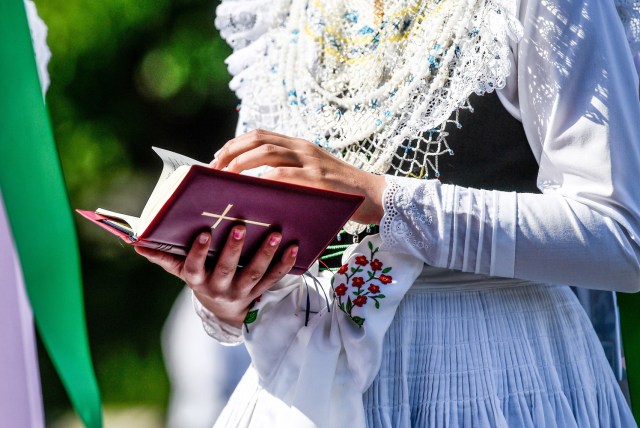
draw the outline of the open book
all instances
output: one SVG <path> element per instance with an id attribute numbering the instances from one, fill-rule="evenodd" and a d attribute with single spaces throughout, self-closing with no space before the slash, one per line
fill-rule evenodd
<path id="1" fill-rule="evenodd" d="M 280 257 L 287 244 L 296 242 L 299 246 L 297 261 L 291 273 L 302 274 L 311 266 L 361 204 L 364 197 L 291 184 L 212 169 L 208 165 L 170 151 L 154 148 L 164 164 L 160 178 L 139 217 L 117 213 L 100 208 L 95 211 L 76 210 L 80 214 L 129 244 L 147 247 L 182 255 L 186 254 L 196 236 L 204 230 L 210 230 L 212 234 L 209 256 L 214 258 L 222 247 L 233 225 L 243 223 L 247 231 L 240 264 L 246 263 L 271 230 L 279 230 L 282 234 L 282 243 L 275 257 Z"/>

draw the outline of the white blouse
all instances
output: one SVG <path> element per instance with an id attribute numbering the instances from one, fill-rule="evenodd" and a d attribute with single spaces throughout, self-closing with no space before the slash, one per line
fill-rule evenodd
<path id="1" fill-rule="evenodd" d="M 536 0 L 512 0 L 510 6 L 523 26 L 524 38 L 519 42 L 512 42 L 512 73 L 498 95 L 506 109 L 522 123 L 533 152 L 539 164 L 538 185 L 543 194 L 491 191 L 443 184 L 438 181 L 388 176 L 383 200 L 385 213 L 381 223 L 382 250 L 410 255 L 433 266 L 489 275 L 565 284 L 588 288 L 623 291 L 640 291 L 639 272 L 640 188 L 633 176 L 640 168 L 640 103 L 638 97 L 639 82 L 633 59 L 640 44 L 640 2 L 633 0 L 585 0 L 561 4 Z M 234 48 L 234 53 L 226 60 L 232 75 L 231 88 L 242 93 L 243 76 L 259 49 L 259 39 L 277 18 L 272 2 L 264 0 L 227 0 L 218 5 L 216 23 L 222 35 Z M 239 342 L 240 331 L 225 329 L 220 335 L 220 323 L 196 305 L 211 335 L 228 343 Z"/>
<path id="2" fill-rule="evenodd" d="M 521 121 L 539 165 L 538 184 L 542 194 L 489 191 L 443 184 L 438 181 L 387 176 L 380 236 L 370 236 L 343 256 L 344 267 L 331 277 L 287 276 L 253 306 L 254 319 L 240 330 L 223 325 L 196 301 L 196 308 L 213 336 L 228 343 L 245 340 L 253 361 L 245 379 L 254 385 L 249 400 L 255 404 L 242 426 L 338 426 L 336 421 L 350 420 L 354 426 L 365 426 L 362 395 L 380 369 L 383 338 L 405 293 L 422 272 L 423 264 L 481 274 L 620 291 L 639 291 L 640 188 L 633 176 L 640 168 L 640 120 L 639 81 L 614 1 L 586 0 L 559 2 L 540 0 L 513 0 L 513 9 L 524 28 L 524 39 L 511 45 L 513 71 L 499 97 L 509 112 Z M 260 35 L 274 17 L 260 13 L 267 0 L 228 0 L 219 5 L 217 22 L 223 36 L 237 49 L 227 62 L 234 77 L 231 87 L 242 92 L 243 74 L 256 51 Z M 341 291 L 358 272 L 368 273 L 375 291 L 387 295 L 379 302 L 373 298 L 339 311 Z M 334 282 L 336 298 L 331 310 L 324 296 L 331 292 L 329 282 Z"/>
<path id="3" fill-rule="evenodd" d="M 441 184 L 438 180 L 419 180 L 389 177 L 384 199 L 385 215 L 381 223 L 384 249 L 410 254 L 433 266 L 491 275 L 573 285 L 588 288 L 627 291 L 640 291 L 638 248 L 640 225 L 640 189 L 634 176 L 640 169 L 640 105 L 638 101 L 638 76 L 629 49 L 640 44 L 640 2 L 625 0 L 585 0 L 559 3 L 536 0 L 513 0 L 505 2 L 516 14 L 524 29 L 522 42 L 512 42 L 512 72 L 505 87 L 498 94 L 505 108 L 522 122 L 533 152 L 539 164 L 538 185 L 543 195 L 490 191 Z M 230 86 L 240 94 L 250 88 L 243 87 L 244 73 L 259 50 L 259 39 L 276 19 L 273 2 L 261 0 L 226 0 L 218 7 L 216 23 L 222 35 L 236 49 L 227 62 L 234 77 Z M 621 26 L 621 16 L 627 28 Z"/>

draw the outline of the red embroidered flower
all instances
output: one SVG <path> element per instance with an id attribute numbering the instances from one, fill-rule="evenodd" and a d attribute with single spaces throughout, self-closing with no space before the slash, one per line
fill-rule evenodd
<path id="1" fill-rule="evenodd" d="M 355 262 L 357 265 L 364 266 L 368 264 L 369 263 L 366 257 L 367 256 L 362 255 L 356 257 Z"/>
<path id="2" fill-rule="evenodd" d="M 374 259 L 370 264 L 371 267 L 374 271 L 381 270 L 383 264 L 378 259 Z"/>
<path id="3" fill-rule="evenodd" d="M 343 274 L 347 271 L 348 267 L 348 266 L 346 263 L 345 265 L 341 266 L 337 272 L 339 274 Z"/>
<path id="4" fill-rule="evenodd" d="M 379 286 L 375 285 L 370 285 L 368 288 L 369 291 L 373 294 L 375 294 L 380 292 L 380 290 Z"/>
<path id="5" fill-rule="evenodd" d="M 393 278 L 390 276 L 386 276 L 388 275 L 381 274 L 378 279 L 384 284 L 388 284 L 392 282 Z"/>
<path id="6" fill-rule="evenodd" d="M 355 287 L 360 288 L 364 284 L 364 280 L 363 277 L 356 277 L 352 278 L 352 285 Z"/>
<path id="7" fill-rule="evenodd" d="M 335 294 L 339 296 L 343 296 L 345 295 L 347 290 L 347 286 L 343 283 L 341 284 L 335 288 Z"/>
<path id="8" fill-rule="evenodd" d="M 367 301 L 367 297 L 362 295 L 361 295 L 352 301 L 355 306 L 362 307 Z"/>
<path id="9" fill-rule="evenodd" d="M 262 295 L 261 297 L 261 295 L 257 297 L 254 301 L 255 303 L 259 303 L 261 300 Z"/>

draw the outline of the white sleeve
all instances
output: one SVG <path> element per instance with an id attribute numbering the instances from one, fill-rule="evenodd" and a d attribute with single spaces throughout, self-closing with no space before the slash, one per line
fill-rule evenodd
<path id="1" fill-rule="evenodd" d="M 385 198 L 385 216 L 382 223 L 383 248 L 411 254 L 434 266 L 492 275 L 610 290 L 640 291 L 640 269 L 638 239 L 640 231 L 640 187 L 636 176 L 640 168 L 640 103 L 638 97 L 638 79 L 622 27 L 612 1 L 582 0 L 571 2 L 521 0 L 519 18 L 524 27 L 524 37 L 517 46 L 514 58 L 515 72 L 500 97 L 506 108 L 522 121 L 528 139 L 539 163 L 538 186 L 543 194 L 514 193 L 482 190 L 442 184 L 437 181 L 389 178 Z"/>
<path id="2" fill-rule="evenodd" d="M 203 306 L 194 294 L 192 294 L 193 305 L 196 313 L 202 321 L 203 327 L 206 333 L 221 344 L 227 346 L 235 346 L 243 343 L 242 329 L 223 322 L 216 317 L 213 313 Z"/>

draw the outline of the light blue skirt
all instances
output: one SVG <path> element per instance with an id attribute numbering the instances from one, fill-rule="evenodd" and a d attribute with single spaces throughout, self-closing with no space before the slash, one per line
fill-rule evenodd
<path id="1" fill-rule="evenodd" d="M 560 427 L 564 428 L 609 427 L 637 427 L 632 415 L 589 320 L 573 292 L 566 286 L 538 285 L 517 281 L 460 274 L 455 278 L 437 269 L 423 275 L 405 297 L 385 338 L 382 366 L 376 379 L 364 396 L 369 427 L 510 427 Z"/>

